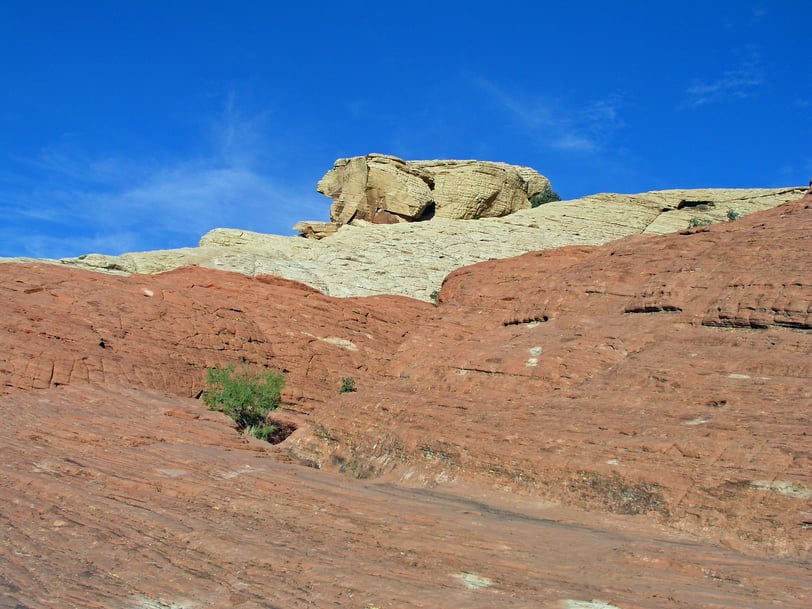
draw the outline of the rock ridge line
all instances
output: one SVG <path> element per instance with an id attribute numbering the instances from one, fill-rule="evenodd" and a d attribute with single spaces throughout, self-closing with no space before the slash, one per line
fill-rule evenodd
<path id="1" fill-rule="evenodd" d="M 434 218 L 431 222 L 376 224 L 355 220 L 327 238 L 319 240 L 263 234 L 246 230 L 217 228 L 202 237 L 197 247 L 129 253 L 116 256 L 93 254 L 45 262 L 112 274 L 153 274 L 190 266 L 230 271 L 252 276 L 273 275 L 300 282 L 331 296 L 343 297 L 391 294 L 431 301 L 451 271 L 487 260 L 508 258 L 531 252 L 571 245 L 599 245 L 635 234 L 661 234 L 685 230 L 692 219 L 713 223 L 767 209 L 804 196 L 805 186 L 765 189 L 695 189 L 654 191 L 633 195 L 602 193 L 572 200 L 551 202 L 535 208 L 519 210 L 506 216 L 466 220 Z M 23 258 L 4 259 L 0 262 L 32 262 Z"/>

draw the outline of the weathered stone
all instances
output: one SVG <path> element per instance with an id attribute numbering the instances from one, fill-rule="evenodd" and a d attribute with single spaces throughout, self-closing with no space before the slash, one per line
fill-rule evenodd
<path id="1" fill-rule="evenodd" d="M 549 181 L 531 168 L 493 162 L 475 161 L 406 161 L 392 156 L 372 154 L 365 156 L 339 160 L 317 185 L 318 191 L 333 199 L 331 210 L 331 220 L 340 225 L 359 220 L 386 224 L 435 218 L 464 219 L 502 216 L 531 207 L 530 198 L 536 195 L 551 192 Z"/>
<path id="2" fill-rule="evenodd" d="M 3 340 L 4 363 L 0 367 L 0 392 L 16 389 L 36 389 L 85 381 L 160 389 L 184 396 L 196 396 L 204 386 L 204 368 L 244 360 L 263 367 L 291 370 L 289 389 L 299 386 L 298 393 L 288 397 L 295 402 L 305 389 L 309 401 L 321 394 L 325 400 L 335 394 L 341 376 L 350 376 L 368 367 L 378 368 L 393 347 L 392 339 L 401 337 L 400 325 L 413 307 L 431 308 L 428 304 L 398 297 L 399 306 L 380 317 L 375 300 L 360 301 L 351 314 L 340 302 L 326 297 L 309 287 L 269 275 L 250 277 L 189 266 L 158 275 L 106 276 L 67 267 L 40 264 L 34 265 L 4 264 L 0 266 L 0 300 L 7 328 L 14 328 Z M 55 337 L 63 342 L 56 350 Z M 350 342 L 356 349 L 345 348 Z"/>
<path id="3" fill-rule="evenodd" d="M 318 240 L 333 235 L 338 230 L 339 226 L 337 223 L 327 222 L 302 221 L 293 226 L 293 230 L 297 231 L 304 237 Z"/>

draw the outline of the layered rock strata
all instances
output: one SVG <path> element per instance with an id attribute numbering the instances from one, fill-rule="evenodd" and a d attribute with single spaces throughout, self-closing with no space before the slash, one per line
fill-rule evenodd
<path id="1" fill-rule="evenodd" d="M 331 221 L 340 226 L 356 220 L 387 224 L 416 221 L 436 218 L 455 219 L 468 219 L 505 216 L 518 210 L 531 207 L 531 198 L 552 194 L 549 180 L 531 168 L 503 163 L 467 160 L 408 161 L 389 155 L 371 154 L 364 156 L 337 160 L 333 168 L 318 183 L 316 190 L 333 199 L 330 213 Z"/>

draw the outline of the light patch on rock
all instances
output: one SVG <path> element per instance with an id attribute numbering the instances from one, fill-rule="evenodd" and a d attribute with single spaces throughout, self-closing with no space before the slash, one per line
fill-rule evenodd
<path id="1" fill-rule="evenodd" d="M 694 426 L 704 424 L 708 422 L 710 420 L 700 417 L 698 417 L 684 422 L 681 424 L 688 426 Z"/>
<path id="2" fill-rule="evenodd" d="M 599 600 L 584 601 L 568 599 L 563 600 L 563 607 L 566 609 L 621 609 L 621 608 Z"/>
<path id="3" fill-rule="evenodd" d="M 176 478 L 184 475 L 188 473 L 186 470 L 169 468 L 159 468 L 155 470 L 160 476 L 170 478 Z"/>
<path id="4" fill-rule="evenodd" d="M 250 465 L 244 465 L 243 469 L 235 471 L 226 472 L 221 476 L 225 479 L 232 479 L 247 473 L 252 473 L 252 469 Z"/>
<path id="5" fill-rule="evenodd" d="M 138 609 L 196 609 L 201 606 L 197 603 L 192 601 L 185 601 L 179 604 L 172 602 L 168 603 L 143 597 L 137 600 L 135 607 Z"/>
<path id="6" fill-rule="evenodd" d="M 310 333 L 305 333 L 306 335 L 323 342 L 346 349 L 350 351 L 358 351 L 358 348 L 352 341 L 345 339 L 337 337 L 321 337 L 314 335 Z"/>
<path id="7" fill-rule="evenodd" d="M 537 357 L 537 356 L 541 355 L 542 351 L 542 347 L 538 346 L 534 346 L 529 349 L 529 352 L 531 356 Z"/>
<path id="8" fill-rule="evenodd" d="M 806 500 L 812 498 L 812 490 L 802 484 L 784 480 L 776 480 L 772 481 L 762 480 L 758 480 L 751 483 L 752 487 L 762 490 L 771 490 L 794 498 Z"/>
<path id="9" fill-rule="evenodd" d="M 728 378 L 734 379 L 745 380 L 752 378 L 748 375 L 744 374 L 733 373 L 729 373 L 731 374 L 728 374 Z"/>
<path id="10" fill-rule="evenodd" d="M 491 586 L 495 583 L 491 579 L 471 573 L 463 572 L 456 577 L 459 577 L 466 588 L 470 590 L 483 589 Z"/>
<path id="11" fill-rule="evenodd" d="M 525 364 L 526 367 L 537 367 L 538 365 L 538 358 L 534 357 L 528 358 Z"/>
<path id="12" fill-rule="evenodd" d="M 154 296 L 154 292 L 152 290 L 145 288 L 143 290 L 143 294 L 148 297 L 152 297 Z"/>

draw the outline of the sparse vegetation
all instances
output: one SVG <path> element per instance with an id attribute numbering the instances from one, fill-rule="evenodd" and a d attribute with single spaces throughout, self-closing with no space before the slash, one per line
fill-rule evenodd
<path id="1" fill-rule="evenodd" d="M 556 192 L 552 191 L 548 191 L 534 195 L 530 199 L 531 207 L 535 208 L 543 204 L 556 201 L 560 201 L 561 197 Z"/>
<path id="2" fill-rule="evenodd" d="M 341 379 L 342 381 L 340 389 L 340 393 L 348 393 L 357 391 L 355 381 L 352 377 L 346 377 Z"/>
<path id="3" fill-rule="evenodd" d="M 283 375 L 271 371 L 259 372 L 252 371 L 243 365 L 238 371 L 233 364 L 223 368 L 216 366 L 208 370 L 208 384 L 210 388 L 202 394 L 203 400 L 210 409 L 225 413 L 233 419 L 240 431 L 261 440 L 270 441 L 277 431 L 277 426 L 268 424 L 267 419 L 270 412 L 278 408 L 285 379 Z"/>
<path id="4" fill-rule="evenodd" d="M 688 228 L 694 228 L 708 226 L 714 223 L 713 221 L 707 218 L 693 217 L 689 221 Z"/>
<path id="5" fill-rule="evenodd" d="M 439 299 L 440 291 L 436 289 L 430 293 L 430 298 L 434 304 L 437 304 Z"/>
<path id="6" fill-rule="evenodd" d="M 733 221 L 737 220 L 741 217 L 741 213 L 734 209 L 729 209 L 727 212 L 727 217 L 728 221 Z"/>

